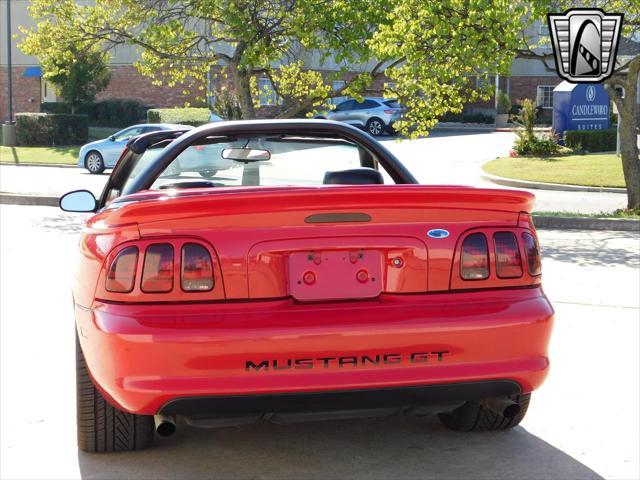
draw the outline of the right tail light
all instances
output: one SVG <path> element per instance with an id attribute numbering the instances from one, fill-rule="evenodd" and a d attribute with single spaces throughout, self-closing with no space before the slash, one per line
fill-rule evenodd
<path id="1" fill-rule="evenodd" d="M 529 233 L 526 232 L 522 234 L 522 239 L 524 247 L 528 270 L 529 274 L 533 276 L 537 276 L 541 274 L 541 259 L 540 252 L 534 237 Z"/>
<path id="2" fill-rule="evenodd" d="M 482 233 L 475 233 L 466 237 L 462 245 L 461 260 L 461 270 L 460 268 L 461 277 L 465 280 L 482 280 L 489 277 L 489 254 L 486 236 Z"/>
<path id="3" fill-rule="evenodd" d="M 539 249 L 535 235 L 529 228 L 518 227 L 512 228 L 502 228 L 487 227 L 475 229 L 465 234 L 458 245 L 454 258 L 453 273 L 450 280 L 450 286 L 451 290 L 527 287 L 535 286 L 541 284 L 541 261 Z"/>

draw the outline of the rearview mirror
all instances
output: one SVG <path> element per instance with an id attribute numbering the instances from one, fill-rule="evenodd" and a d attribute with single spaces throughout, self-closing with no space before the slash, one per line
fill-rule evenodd
<path id="1" fill-rule="evenodd" d="M 59 205 L 62 210 L 69 212 L 95 212 L 97 208 L 97 201 L 92 193 L 87 190 L 77 190 L 64 194 L 59 200 Z"/>
<path id="2" fill-rule="evenodd" d="M 268 150 L 247 148 L 225 148 L 222 153 L 222 158 L 227 159 L 244 162 L 253 162 L 270 160 L 271 156 L 270 152 Z"/>

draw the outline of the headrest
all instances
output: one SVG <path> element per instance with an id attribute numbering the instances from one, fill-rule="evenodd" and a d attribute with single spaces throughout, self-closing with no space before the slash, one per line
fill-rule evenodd
<path id="1" fill-rule="evenodd" d="M 358 168 L 339 171 L 330 171 L 326 172 L 323 180 L 323 184 L 359 185 L 364 184 L 384 184 L 383 178 L 380 172 L 371 168 L 366 168 Z"/>

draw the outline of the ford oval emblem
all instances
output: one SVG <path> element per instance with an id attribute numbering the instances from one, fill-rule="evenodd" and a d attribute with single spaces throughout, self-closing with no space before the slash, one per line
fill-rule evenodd
<path id="1" fill-rule="evenodd" d="M 432 229 L 427 232 L 427 235 L 432 238 L 439 239 L 448 237 L 450 233 L 447 230 L 443 229 Z"/>

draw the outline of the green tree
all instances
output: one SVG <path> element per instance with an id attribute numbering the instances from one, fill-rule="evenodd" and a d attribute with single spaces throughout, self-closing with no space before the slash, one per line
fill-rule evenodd
<path id="1" fill-rule="evenodd" d="M 353 2 L 349 0 L 166 0 L 96 0 L 91 6 L 79 5 L 73 0 L 33 0 L 29 11 L 39 22 L 36 28 L 25 33 L 23 48 L 36 45 L 41 54 L 52 48 L 46 44 L 57 42 L 98 45 L 105 50 L 124 44 L 137 46 L 141 53 L 137 68 L 160 84 L 184 85 L 185 92 L 206 96 L 207 76 L 220 77 L 231 82 L 244 119 L 254 118 L 258 95 L 257 78 L 268 77 L 284 105 L 281 116 L 286 117 L 327 106 L 327 99 L 347 95 L 359 98 L 373 81 L 386 73 L 396 85 L 386 93 L 398 97 L 410 108 L 406 122 L 398 126 L 402 132 L 412 135 L 426 134 L 441 115 L 449 111 L 460 112 L 465 103 L 490 96 L 488 89 L 477 90 L 471 77 L 507 72 L 524 21 L 529 18 L 527 5 L 503 0 L 445 0 L 438 2 L 415 0 Z M 323 74 L 307 69 L 312 57 L 321 70 L 333 70 Z M 333 90 L 331 81 L 348 79 L 343 87 Z"/>
<path id="2" fill-rule="evenodd" d="M 108 65 L 108 54 L 96 46 L 88 46 L 76 43 L 65 42 L 56 44 L 49 42 L 43 37 L 33 37 L 30 42 L 23 43 L 23 49 L 26 53 L 38 56 L 43 70 L 43 78 L 53 84 L 57 91 L 70 106 L 73 114 L 81 104 L 93 101 L 98 93 L 104 90 L 109 84 L 111 77 Z"/>

